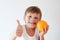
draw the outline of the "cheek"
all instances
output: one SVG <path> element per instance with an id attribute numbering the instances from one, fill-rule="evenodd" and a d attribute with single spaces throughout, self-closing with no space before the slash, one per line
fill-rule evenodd
<path id="1" fill-rule="evenodd" d="M 39 20 L 36 20 L 35 23 L 37 24 Z"/>
<path id="2" fill-rule="evenodd" d="M 25 19 L 25 22 L 28 22 L 30 20 L 27 16 Z"/>
<path id="3" fill-rule="evenodd" d="M 35 22 L 38 22 L 39 20 L 40 19 L 36 19 Z"/>

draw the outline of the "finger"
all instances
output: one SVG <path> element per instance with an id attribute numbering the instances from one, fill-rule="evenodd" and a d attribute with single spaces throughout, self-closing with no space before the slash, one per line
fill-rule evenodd
<path id="1" fill-rule="evenodd" d="M 47 29 L 46 25 L 44 28 L 45 30 L 45 34 L 47 30 Z"/>
<path id="2" fill-rule="evenodd" d="M 45 32 L 45 28 L 43 28 L 43 32 Z"/>
<path id="3" fill-rule="evenodd" d="M 49 24 L 47 27 L 47 32 L 49 28 Z"/>
<path id="4" fill-rule="evenodd" d="M 43 27 L 42 33 L 45 34 L 45 29 Z"/>
<path id="5" fill-rule="evenodd" d="M 22 32 L 22 26 L 18 25 L 17 29 L 16 30 L 16 34 L 17 36 L 21 36 Z"/>
<path id="6" fill-rule="evenodd" d="M 45 32 L 47 33 L 49 25 L 48 27 L 48 24 L 45 28 Z"/>
<path id="7" fill-rule="evenodd" d="M 17 22 L 19 26 L 20 24 L 19 20 L 18 19 Z"/>
<path id="8" fill-rule="evenodd" d="M 46 31 L 46 27 L 44 27 L 43 30 L 44 34 L 45 34 L 47 30 Z"/>

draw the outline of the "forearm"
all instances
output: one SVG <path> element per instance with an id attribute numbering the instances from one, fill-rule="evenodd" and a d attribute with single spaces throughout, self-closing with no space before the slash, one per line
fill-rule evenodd
<path id="1" fill-rule="evenodd" d="M 11 40 L 16 40 L 16 37 L 15 37 Z"/>
<path id="2" fill-rule="evenodd" d="M 9 40 L 16 40 L 16 37 L 12 37 L 14 38 L 10 38 Z"/>
<path id="3" fill-rule="evenodd" d="M 17 36 L 13 34 L 13 35 L 10 36 L 9 40 L 16 40 Z"/>

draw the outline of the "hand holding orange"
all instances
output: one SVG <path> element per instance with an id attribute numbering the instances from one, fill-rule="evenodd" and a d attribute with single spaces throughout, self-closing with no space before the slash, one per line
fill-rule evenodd
<path id="1" fill-rule="evenodd" d="M 41 32 L 42 31 L 44 27 L 49 27 L 46 25 L 48 25 L 46 21 L 42 20 L 38 21 L 37 25 L 37 29 Z"/>

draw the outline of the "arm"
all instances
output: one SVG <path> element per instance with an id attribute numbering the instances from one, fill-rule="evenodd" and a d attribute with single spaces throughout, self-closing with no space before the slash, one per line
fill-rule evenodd
<path id="1" fill-rule="evenodd" d="M 10 33 L 10 37 L 9 40 L 15 40 L 16 38 L 16 33 L 14 31 L 11 35 Z"/>
<path id="2" fill-rule="evenodd" d="M 16 31 L 14 32 L 10 35 L 10 40 L 14 40 L 18 37 L 16 36 L 20 37 L 22 34 L 22 27 L 19 22 L 17 19 L 17 21 L 18 25 Z"/>
<path id="3" fill-rule="evenodd" d="M 39 33 L 39 35 L 38 40 L 44 40 L 44 36 L 47 32 L 48 30 L 48 26 L 47 28 L 45 27 L 42 32 Z"/>

